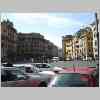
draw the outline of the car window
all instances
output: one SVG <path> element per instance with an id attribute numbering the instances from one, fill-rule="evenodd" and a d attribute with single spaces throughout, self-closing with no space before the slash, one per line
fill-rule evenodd
<path id="1" fill-rule="evenodd" d="M 43 68 L 49 68 L 49 66 L 45 64 L 43 64 Z"/>
<path id="2" fill-rule="evenodd" d="M 40 64 L 36 64 L 36 67 L 41 68 L 43 66 Z"/>
<path id="3" fill-rule="evenodd" d="M 12 74 L 15 75 L 16 75 L 16 80 L 26 79 L 27 78 L 22 71 L 18 70 L 11 70 Z"/>
<path id="4" fill-rule="evenodd" d="M 75 86 L 79 87 L 77 86 L 82 86 L 86 84 L 82 84 L 84 83 L 80 80 L 80 74 L 62 74 L 60 75 L 59 75 L 56 82 L 55 81 L 55 86 L 64 87 L 73 86 L 77 87 Z"/>
<path id="5" fill-rule="evenodd" d="M 51 67 L 46 64 L 36 64 L 36 67 L 41 68 L 49 68 Z"/>
<path id="6" fill-rule="evenodd" d="M 33 73 L 32 69 L 30 67 L 26 67 L 25 70 L 26 73 Z"/>

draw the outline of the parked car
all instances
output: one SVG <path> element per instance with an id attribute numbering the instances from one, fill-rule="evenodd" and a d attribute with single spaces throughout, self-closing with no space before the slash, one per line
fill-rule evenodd
<path id="1" fill-rule="evenodd" d="M 81 75 L 78 73 L 67 73 L 63 72 L 65 73 L 60 73 L 55 76 L 54 77 L 48 85 L 48 87 L 84 87 L 88 86 L 87 81 L 81 79 Z"/>
<path id="2" fill-rule="evenodd" d="M 34 65 L 38 68 L 39 68 L 40 71 L 48 71 L 52 69 L 52 66 L 50 64 L 46 63 L 36 63 L 32 64 Z"/>
<path id="3" fill-rule="evenodd" d="M 13 66 L 20 69 L 21 70 L 23 68 L 24 73 L 28 73 L 26 74 L 31 73 L 38 73 L 40 71 L 39 68 L 38 68 L 35 66 L 31 64 L 14 64 Z"/>
<path id="4" fill-rule="evenodd" d="M 54 73 L 58 73 L 63 70 L 65 70 L 63 68 L 59 67 L 53 67 L 52 70 Z"/>
<path id="5" fill-rule="evenodd" d="M 28 74 L 21 73 L 23 72 L 15 68 L 9 67 L 5 67 L 7 68 L 2 68 L 1 71 L 1 86 L 4 87 L 46 87 L 50 79 L 51 78 L 46 75 L 38 74 L 31 75 L 33 74 L 26 75 Z"/>
<path id="6" fill-rule="evenodd" d="M 70 73 L 68 72 L 73 73 L 73 72 L 76 73 L 82 74 L 81 75 L 84 80 L 87 80 L 88 84 L 88 87 L 95 87 L 96 85 L 96 80 L 93 76 L 93 72 L 97 69 L 94 67 L 71 67 L 67 68 L 64 68 L 64 71 Z"/>
<path id="7" fill-rule="evenodd" d="M 95 68 L 97 69 L 92 73 L 92 77 L 96 80 L 96 86 L 99 87 L 99 68 Z"/>
<path id="8" fill-rule="evenodd" d="M 13 67 L 13 64 L 10 62 L 6 62 L 1 64 L 5 67 Z"/>
<path id="9" fill-rule="evenodd" d="M 51 60 L 54 62 L 58 62 L 59 61 L 59 57 L 53 57 Z"/>
<path id="10" fill-rule="evenodd" d="M 49 75 L 54 76 L 56 73 L 52 71 L 43 71 L 41 72 L 38 73 L 44 75 Z"/>

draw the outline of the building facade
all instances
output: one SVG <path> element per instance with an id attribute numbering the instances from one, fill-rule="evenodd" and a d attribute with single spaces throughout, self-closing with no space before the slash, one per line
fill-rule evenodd
<path id="1" fill-rule="evenodd" d="M 73 36 L 73 59 L 77 59 L 77 61 L 80 57 L 79 52 L 80 52 L 79 47 L 79 38 L 77 36 Z"/>
<path id="2" fill-rule="evenodd" d="M 98 57 L 98 42 L 97 35 L 96 26 L 95 22 L 91 24 L 91 28 L 93 33 L 93 49 L 94 55 L 94 59 L 97 59 Z"/>
<path id="3" fill-rule="evenodd" d="M 63 36 L 62 43 L 63 52 L 63 56 L 64 60 L 72 60 L 73 58 L 73 36 L 71 35 L 65 35 L 67 36 Z"/>
<path id="4" fill-rule="evenodd" d="M 70 35 L 68 35 L 64 36 L 62 41 L 63 53 L 64 60 L 79 60 L 77 59 L 81 60 L 85 60 L 94 59 L 93 44 L 93 33 L 90 27 L 86 27 L 84 28 L 79 30 L 74 36 Z"/>
<path id="5" fill-rule="evenodd" d="M 58 48 L 52 43 L 48 40 L 45 39 L 44 36 L 43 36 L 39 33 L 18 33 L 17 40 L 17 57 L 19 61 L 26 61 L 41 62 L 46 62 L 54 56 L 56 55 L 57 57 L 58 53 L 57 55 L 58 51 Z"/>
<path id="6" fill-rule="evenodd" d="M 83 60 L 93 59 L 93 35 L 92 31 L 90 27 L 87 27 L 81 30 L 80 40 L 80 44 L 79 42 L 80 46 L 79 45 L 80 49 L 79 47 L 80 50 L 80 55 Z"/>
<path id="7" fill-rule="evenodd" d="M 91 24 L 90 25 L 91 30 L 92 28 L 93 36 L 93 46 L 94 58 L 95 60 L 99 59 L 99 36 L 98 27 L 99 21 L 97 17 L 97 13 L 95 13 L 95 21 Z"/>
<path id="8" fill-rule="evenodd" d="M 12 61 L 12 62 L 16 61 L 16 46 L 17 32 L 13 25 L 13 23 L 8 20 L 4 21 L 2 21 L 1 24 L 1 62 L 3 62 Z"/>

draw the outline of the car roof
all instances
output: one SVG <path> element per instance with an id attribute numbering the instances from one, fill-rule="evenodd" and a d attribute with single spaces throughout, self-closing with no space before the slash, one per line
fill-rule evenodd
<path id="1" fill-rule="evenodd" d="M 32 63 L 35 64 L 50 64 L 48 63 Z"/>
<path id="2" fill-rule="evenodd" d="M 95 72 L 96 68 L 82 67 L 76 67 L 72 68 L 74 67 L 68 67 L 70 68 L 65 68 L 64 71 L 60 71 L 60 73 L 64 73 L 62 72 L 67 73 L 71 73 L 71 72 L 75 73 L 86 74 L 91 74 L 94 70 Z"/>
<path id="3" fill-rule="evenodd" d="M 13 64 L 13 66 L 18 67 L 24 66 L 25 67 L 33 67 L 33 65 L 31 64 Z"/>
<path id="4" fill-rule="evenodd" d="M 20 70 L 14 67 L 2 67 L 1 70 Z"/>

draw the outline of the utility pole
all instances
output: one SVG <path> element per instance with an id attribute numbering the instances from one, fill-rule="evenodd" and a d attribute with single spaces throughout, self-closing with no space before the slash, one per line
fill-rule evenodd
<path id="1" fill-rule="evenodd" d="M 95 15 L 96 27 L 97 36 L 98 46 L 98 61 L 99 59 L 99 36 L 98 27 L 99 21 L 97 13 L 95 13 Z"/>
<path id="2" fill-rule="evenodd" d="M 96 27 L 97 36 L 98 48 L 98 54 L 97 65 L 98 71 L 99 69 L 99 36 L 98 27 L 99 21 L 97 11 L 95 14 Z"/>

